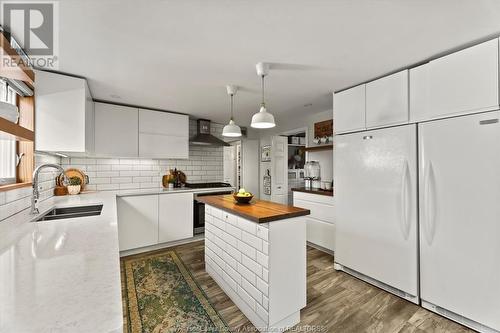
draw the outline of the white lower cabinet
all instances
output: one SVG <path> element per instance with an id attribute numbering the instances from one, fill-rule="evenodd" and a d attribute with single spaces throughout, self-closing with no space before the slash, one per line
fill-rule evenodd
<path id="1" fill-rule="evenodd" d="M 310 218 L 306 218 L 306 223 L 307 241 L 313 244 L 319 245 L 321 247 L 335 252 L 335 226 L 334 224 Z"/>
<path id="2" fill-rule="evenodd" d="M 118 227 L 119 235 L 119 245 L 120 251 L 128 250 L 148 246 L 153 245 L 158 243 L 158 194 L 154 195 L 146 195 L 118 197 L 117 202 Z"/>
<path id="3" fill-rule="evenodd" d="M 193 237 L 193 193 L 179 193 L 177 194 L 165 194 L 159 196 L 159 212 L 158 239 L 159 243 L 174 241 Z"/>
<path id="4" fill-rule="evenodd" d="M 166 193 L 164 194 L 137 195 L 117 197 L 119 241 L 120 251 L 130 250 L 193 237 L 193 193 Z"/>
<path id="5" fill-rule="evenodd" d="M 293 206 L 311 210 L 311 214 L 306 217 L 307 241 L 314 244 L 331 251 L 335 251 L 335 235 L 334 212 L 334 207 L 333 205 L 334 197 L 300 192 L 294 192 Z"/>

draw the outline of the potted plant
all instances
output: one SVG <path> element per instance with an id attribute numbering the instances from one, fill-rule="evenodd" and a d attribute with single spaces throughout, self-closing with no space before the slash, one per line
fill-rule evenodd
<path id="1" fill-rule="evenodd" d="M 169 179 L 168 182 L 168 189 L 173 189 L 175 184 L 175 180 L 173 177 Z"/>
<path id="2" fill-rule="evenodd" d="M 73 195 L 79 194 L 81 189 L 81 179 L 78 177 L 70 177 L 69 179 L 69 183 L 67 187 L 68 191 L 68 194 Z"/>

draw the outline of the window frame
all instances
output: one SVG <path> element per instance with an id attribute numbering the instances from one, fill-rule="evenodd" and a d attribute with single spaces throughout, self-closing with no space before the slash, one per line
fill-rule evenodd
<path id="1" fill-rule="evenodd" d="M 12 139 L 12 146 L 14 156 L 7 157 L 8 159 L 12 159 L 14 173 L 13 177 L 0 178 L 0 187 L 5 186 L 16 184 L 18 180 L 18 148 L 17 139 Z M 18 98 L 17 94 L 14 89 L 11 88 L 5 80 L 0 80 L 0 101 L 8 103 L 15 105 L 19 107 L 18 102 Z"/>

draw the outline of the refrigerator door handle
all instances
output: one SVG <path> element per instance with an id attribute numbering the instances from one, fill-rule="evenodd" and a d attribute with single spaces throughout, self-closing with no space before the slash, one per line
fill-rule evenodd
<path id="1" fill-rule="evenodd" d="M 410 172 L 409 165 L 406 159 L 403 166 L 402 178 L 401 193 L 401 215 L 402 231 L 404 239 L 406 240 L 408 239 L 411 225 L 410 219 L 411 207 L 411 177 Z"/>
<path id="2" fill-rule="evenodd" d="M 432 163 L 433 162 L 429 161 L 426 172 L 424 176 L 424 194 L 423 217 L 423 224 L 426 241 L 429 246 L 432 245 L 435 232 L 436 206 L 435 199 L 435 177 Z"/>

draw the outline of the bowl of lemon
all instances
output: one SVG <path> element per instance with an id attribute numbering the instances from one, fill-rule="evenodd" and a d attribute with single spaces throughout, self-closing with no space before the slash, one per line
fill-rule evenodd
<path id="1" fill-rule="evenodd" d="M 242 187 L 239 191 L 233 194 L 233 198 L 238 202 L 236 203 L 245 204 L 249 204 L 253 197 L 253 194 L 249 192 L 248 192 L 243 188 Z"/>

